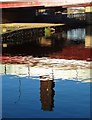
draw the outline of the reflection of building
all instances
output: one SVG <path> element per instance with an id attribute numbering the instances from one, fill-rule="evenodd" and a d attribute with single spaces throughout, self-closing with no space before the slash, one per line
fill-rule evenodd
<path id="1" fill-rule="evenodd" d="M 83 28 L 78 28 L 76 29 L 72 29 L 67 31 L 67 39 L 70 40 L 74 40 L 75 42 L 75 40 L 79 41 L 83 41 L 85 37 L 85 29 Z"/>
<path id="2" fill-rule="evenodd" d="M 86 20 L 87 24 L 91 25 L 90 24 L 92 25 L 92 6 L 88 6 L 85 8 L 86 16 Z M 91 2 L 92 2 L 92 1 L 91 0 Z"/>
<path id="3" fill-rule="evenodd" d="M 54 106 L 54 91 L 53 86 L 54 88 L 54 84 L 53 80 L 49 80 L 43 81 L 41 79 L 40 84 L 40 95 L 42 106 L 42 110 L 47 111 L 52 111 Z"/>
<path id="4" fill-rule="evenodd" d="M 52 43 L 51 39 L 46 39 L 45 37 L 41 37 L 40 39 L 39 37 L 39 42 L 41 46 L 51 46 L 52 44 Z"/>
<path id="5" fill-rule="evenodd" d="M 85 48 L 92 48 L 92 26 L 87 26 L 86 31 L 85 44 Z"/>
<path id="6" fill-rule="evenodd" d="M 42 60 L 40 63 L 40 60 L 38 65 L 36 64 L 34 65 L 33 63 L 34 67 L 33 66 L 32 68 L 30 63 L 30 66 L 29 66 L 25 64 L 18 64 L 18 62 L 16 62 L 17 64 L 12 63 L 11 60 L 13 59 L 7 59 L 7 58 L 6 56 L 3 60 L 3 62 L 9 62 L 6 64 L 0 64 L 0 75 L 4 75 L 4 74 L 8 75 L 12 75 L 20 77 L 32 77 L 33 80 L 34 76 L 39 76 L 48 75 L 50 76 L 49 80 L 53 79 L 52 77 L 51 79 L 51 74 L 50 74 L 52 70 L 53 69 L 49 67 L 50 63 L 51 63 L 52 59 L 48 59 L 42 63 Z M 53 67 L 54 71 L 53 70 L 54 78 L 55 79 L 63 79 L 72 80 L 76 78 L 76 73 L 75 69 L 78 69 L 78 67 L 81 68 L 77 71 L 78 73 L 78 79 L 80 79 L 80 80 L 85 78 L 86 79 L 90 77 L 90 69 L 92 68 L 92 64 L 91 66 L 90 62 L 74 60 L 70 60 L 54 59 L 54 62 L 57 63 L 57 67 Z M 82 52 L 78 51 L 78 53 L 80 52 L 80 55 L 83 57 L 87 57 L 86 54 L 81 54 Z M 71 56 L 70 55 L 68 51 L 69 56 L 65 56 L 67 57 Z M 54 63 L 52 63 L 52 66 L 54 66 Z M 20 63 L 21 61 L 17 59 Z M 43 67 L 39 67 L 39 65 L 41 66 Z M 48 79 L 44 79 L 47 80 L 48 82 Z M 89 55 L 88 55 L 89 57 L 91 56 Z M 71 50 L 70 53 L 72 52 Z M 14 63 L 14 58 L 13 61 Z M 48 65 L 48 70 L 47 68 Z M 78 49 L 77 47 L 76 49 Z M 44 58 L 43 60 L 45 60 Z M 10 63 L 11 61 L 11 65 Z M 42 80 L 41 78 L 40 80 Z M 69 49 L 68 50 L 69 52 Z M 74 51 L 75 53 L 75 50 Z"/>

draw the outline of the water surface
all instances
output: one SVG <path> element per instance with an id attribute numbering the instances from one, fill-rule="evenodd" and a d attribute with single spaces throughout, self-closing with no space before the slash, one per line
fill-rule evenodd
<path id="1" fill-rule="evenodd" d="M 92 60 L 90 54 L 92 50 L 91 40 L 92 36 L 91 31 L 92 27 L 89 26 L 85 28 L 81 28 L 71 29 L 67 30 L 65 29 L 59 32 L 54 33 L 52 36 L 47 38 L 44 36 L 36 37 L 38 36 L 33 36 L 33 38 L 30 38 L 30 31 L 27 31 L 23 40 L 22 37 L 19 33 L 13 34 L 15 35 L 8 36 L 7 43 L 3 43 L 3 49 L 2 57 L 0 57 L 1 64 L 0 65 L 0 75 L 2 75 L 2 81 L 3 101 L 2 105 L 3 111 L 2 109 L 3 118 L 90 118 L 90 85 L 92 81 L 92 78 L 90 74 L 92 67 L 90 63 Z M 12 37 L 15 42 L 14 44 L 12 41 Z M 16 40 L 16 34 L 18 38 Z"/>
<path id="2" fill-rule="evenodd" d="M 60 79 L 52 81 L 52 80 L 43 81 L 29 78 L 27 77 L 23 77 L 23 78 L 15 76 L 9 75 L 4 75 L 3 78 L 3 117 L 6 118 L 89 118 L 90 116 L 90 85 L 89 83 L 85 83 L 77 82 L 71 80 L 69 81 Z"/>

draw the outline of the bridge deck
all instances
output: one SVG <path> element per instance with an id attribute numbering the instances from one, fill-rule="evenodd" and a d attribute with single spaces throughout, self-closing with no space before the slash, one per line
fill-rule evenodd
<path id="1" fill-rule="evenodd" d="M 10 2 L 4 2 L 0 3 L 0 8 L 11 8 L 26 7 L 36 7 L 40 6 L 49 7 L 60 6 L 66 8 L 71 7 L 75 7 L 86 6 L 84 7 L 88 6 L 92 6 L 92 0 L 79 0 L 75 1 L 67 0 L 60 1 L 60 0 L 57 2 L 56 2 L 52 0 L 48 0 L 44 2 L 40 2 L 40 0 L 39 0 L 36 2 L 37 1 L 31 2 L 26 1 L 28 2 L 18 2 L 20 1 L 12 2 L 8 1 Z"/>
<path id="2" fill-rule="evenodd" d="M 27 29 L 38 28 L 53 27 L 58 26 L 62 26 L 65 24 L 56 24 L 42 23 L 9 23 L 7 24 L 0 24 L 0 28 L 1 28 L 0 34 L 4 34 L 5 33 L 14 31 L 23 29 Z"/>

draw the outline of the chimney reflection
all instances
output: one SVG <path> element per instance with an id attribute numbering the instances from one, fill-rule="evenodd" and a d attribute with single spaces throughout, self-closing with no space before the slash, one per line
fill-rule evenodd
<path id="1" fill-rule="evenodd" d="M 19 88 L 18 86 L 19 91 L 18 89 L 19 94 L 17 100 L 13 103 L 17 104 L 20 100 L 21 96 L 21 80 L 19 76 Z"/>
<path id="2" fill-rule="evenodd" d="M 53 80 L 48 80 L 50 79 L 43 81 L 45 80 L 42 80 L 40 82 L 40 97 L 42 106 L 42 110 L 45 111 L 52 111 L 54 107 L 54 95 L 55 93 L 54 88 L 55 84 Z M 40 78 L 41 78 L 41 77 L 40 76 Z"/>

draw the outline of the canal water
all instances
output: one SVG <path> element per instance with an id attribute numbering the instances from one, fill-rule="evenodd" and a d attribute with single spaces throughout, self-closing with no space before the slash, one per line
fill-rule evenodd
<path id="1" fill-rule="evenodd" d="M 92 83 L 92 78 L 90 74 L 92 69 L 91 62 L 91 57 L 90 53 L 92 50 L 92 46 L 91 42 L 92 38 L 92 26 L 88 26 L 85 28 L 81 28 L 63 29 L 61 31 L 54 33 L 50 36 L 47 37 L 43 36 L 38 37 L 35 35 L 31 40 L 25 37 L 25 41 L 20 41 L 20 42 L 15 39 L 15 43 L 9 42 L 3 44 L 2 54 L 2 58 L 0 66 L 0 74 L 2 77 L 2 117 L 5 118 L 90 118 L 90 87 Z M 26 33 L 27 35 L 31 33 Z"/>

